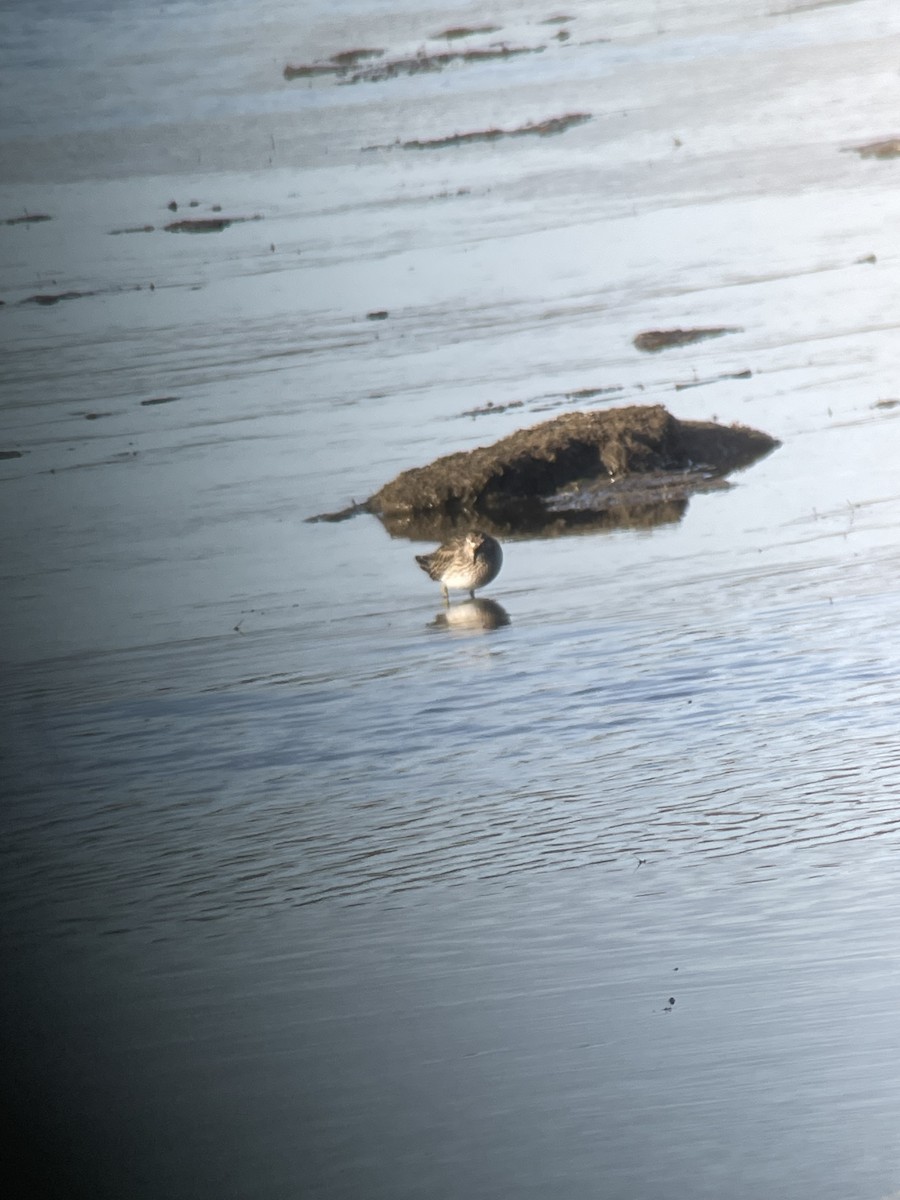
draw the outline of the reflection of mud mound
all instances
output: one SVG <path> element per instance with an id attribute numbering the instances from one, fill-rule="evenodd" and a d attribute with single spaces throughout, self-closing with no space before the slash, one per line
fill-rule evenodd
<path id="1" fill-rule="evenodd" d="M 509 615 L 502 605 L 490 599 L 478 598 L 452 604 L 437 614 L 431 627 L 464 632 L 479 632 L 490 631 L 510 624 Z"/>
<path id="2" fill-rule="evenodd" d="M 645 529 L 665 524 L 676 524 L 683 516 L 689 503 L 683 489 L 679 494 L 678 485 L 673 483 L 673 497 L 664 496 L 656 500 L 612 496 L 591 498 L 586 490 L 580 498 L 582 506 L 551 508 L 541 500 L 503 503 L 484 512 L 394 514 L 377 514 L 391 537 L 401 537 L 416 541 L 443 541 L 453 535 L 468 532 L 476 522 L 479 529 L 501 539 L 545 538 L 602 532 L 618 529 Z M 558 497 L 561 504 L 569 497 Z"/>
<path id="3" fill-rule="evenodd" d="M 692 493 L 713 487 L 728 472 L 748 465 L 779 444 L 767 435 L 742 426 L 725 427 L 709 422 L 680 422 L 660 406 L 639 406 L 596 412 L 569 413 L 508 436 L 493 445 L 440 458 L 428 466 L 405 471 L 370 498 L 366 505 L 395 536 L 442 538 L 473 523 L 498 536 L 550 535 L 587 530 L 644 526 L 679 520 Z"/>

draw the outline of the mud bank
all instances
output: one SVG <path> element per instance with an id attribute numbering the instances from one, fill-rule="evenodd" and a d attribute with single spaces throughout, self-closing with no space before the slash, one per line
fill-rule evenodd
<path id="1" fill-rule="evenodd" d="M 378 516 L 392 534 L 415 537 L 443 535 L 475 520 L 492 532 L 506 536 L 551 535 L 579 530 L 653 524 L 679 520 L 692 493 L 721 486 L 724 476 L 759 459 L 779 444 L 769 435 L 740 425 L 724 426 L 709 422 L 679 421 L 661 406 L 635 406 L 604 411 L 569 413 L 511 435 L 489 446 L 445 456 L 424 467 L 406 470 L 369 498 L 364 508 Z"/>

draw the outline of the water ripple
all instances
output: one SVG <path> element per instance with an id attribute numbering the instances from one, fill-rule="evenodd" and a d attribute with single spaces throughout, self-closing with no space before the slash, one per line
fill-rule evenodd
<path id="1" fill-rule="evenodd" d="M 72 705 L 35 697 L 19 711 L 13 805 L 6 818 L 4 890 L 33 899 L 39 872 L 41 903 L 103 928 L 150 920 L 210 920 L 226 903 L 262 907 L 336 900 L 357 904 L 379 895 L 602 864 L 609 870 L 651 870 L 662 859 L 714 859 L 898 836 L 895 785 L 900 752 L 893 726 L 900 662 L 872 650 L 894 613 L 865 596 L 822 611 L 768 612 L 749 629 L 744 618 L 714 637 L 692 637 L 674 624 L 650 645 L 641 645 L 642 625 L 621 623 L 599 643 L 593 626 L 575 624 L 550 633 L 519 624 L 476 652 L 431 642 L 391 673 L 361 669 L 344 679 L 301 678 L 284 669 L 228 686 Z M 842 634 L 851 618 L 857 635 L 851 644 Z"/>

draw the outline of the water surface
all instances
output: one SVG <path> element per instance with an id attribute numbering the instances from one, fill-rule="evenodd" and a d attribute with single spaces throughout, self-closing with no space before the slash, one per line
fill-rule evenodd
<path id="1" fill-rule="evenodd" d="M 0 220 L 43 213 L 52 220 L 0 225 L 3 427 L 1 556 L 4 607 L 3 1012 L 10 1087 L 34 1171 L 59 1171 L 64 1194 L 188 1198 L 586 1197 L 886 1198 L 900 1191 L 896 886 L 900 573 L 896 362 L 897 166 L 847 149 L 893 133 L 899 18 L 888 0 L 823 5 L 575 4 L 563 40 L 530 4 L 489 14 L 505 41 L 535 53 L 369 83 L 283 79 L 283 67 L 370 45 L 392 58 L 447 48 L 441 29 L 486 23 L 485 12 L 389 3 L 223 5 L 7 8 Z M 509 543 L 488 610 L 450 610 L 412 560 L 422 545 L 390 538 L 373 517 L 309 525 L 304 518 L 366 497 L 400 470 L 580 405 L 663 402 L 677 417 L 749 423 L 781 439 L 781 449 L 657 529 Z M 568 132 L 414 151 L 362 148 L 544 121 L 569 111 L 593 116 Z M 712 325 L 740 332 L 648 357 L 631 340 L 644 329 Z M 171 234 L 167 223 L 217 214 L 239 219 L 217 234 Z"/>

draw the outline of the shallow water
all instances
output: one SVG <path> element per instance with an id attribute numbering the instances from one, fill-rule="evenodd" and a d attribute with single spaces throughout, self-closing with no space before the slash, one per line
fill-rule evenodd
<path id="1" fill-rule="evenodd" d="M 896 400 L 897 165 L 845 151 L 892 134 L 900 21 L 889 0 L 817 5 L 576 4 L 563 42 L 537 5 L 490 14 L 505 41 L 541 52 L 373 83 L 282 79 L 282 67 L 369 45 L 400 58 L 452 25 L 486 23 L 483 11 L 383 4 L 250 8 L 237 0 L 210 15 L 202 5 L 8 9 L 0 219 L 44 212 L 52 221 L 0 225 L 4 343 L 2 460 L 4 634 L 2 892 L 6 1055 L 25 1138 L 93 1195 L 196 1197 L 747 1197 L 889 1197 L 900 1190 L 896 1020 L 898 787 L 900 412 Z M 573 392 L 616 389 L 587 403 L 663 403 L 679 417 L 747 422 L 782 439 L 778 451 L 657 529 L 508 543 L 503 571 L 478 604 L 450 608 L 412 561 L 421 544 L 390 538 L 373 517 L 309 525 L 304 518 L 364 498 L 400 470 L 583 404 Z M 565 133 L 417 151 L 361 147 L 539 122 L 569 112 L 594 114 Z M 641 330 L 713 325 L 740 332 L 652 356 L 632 347 Z M 245 219 L 215 234 L 167 234 L 171 221 L 216 214 Z"/>

